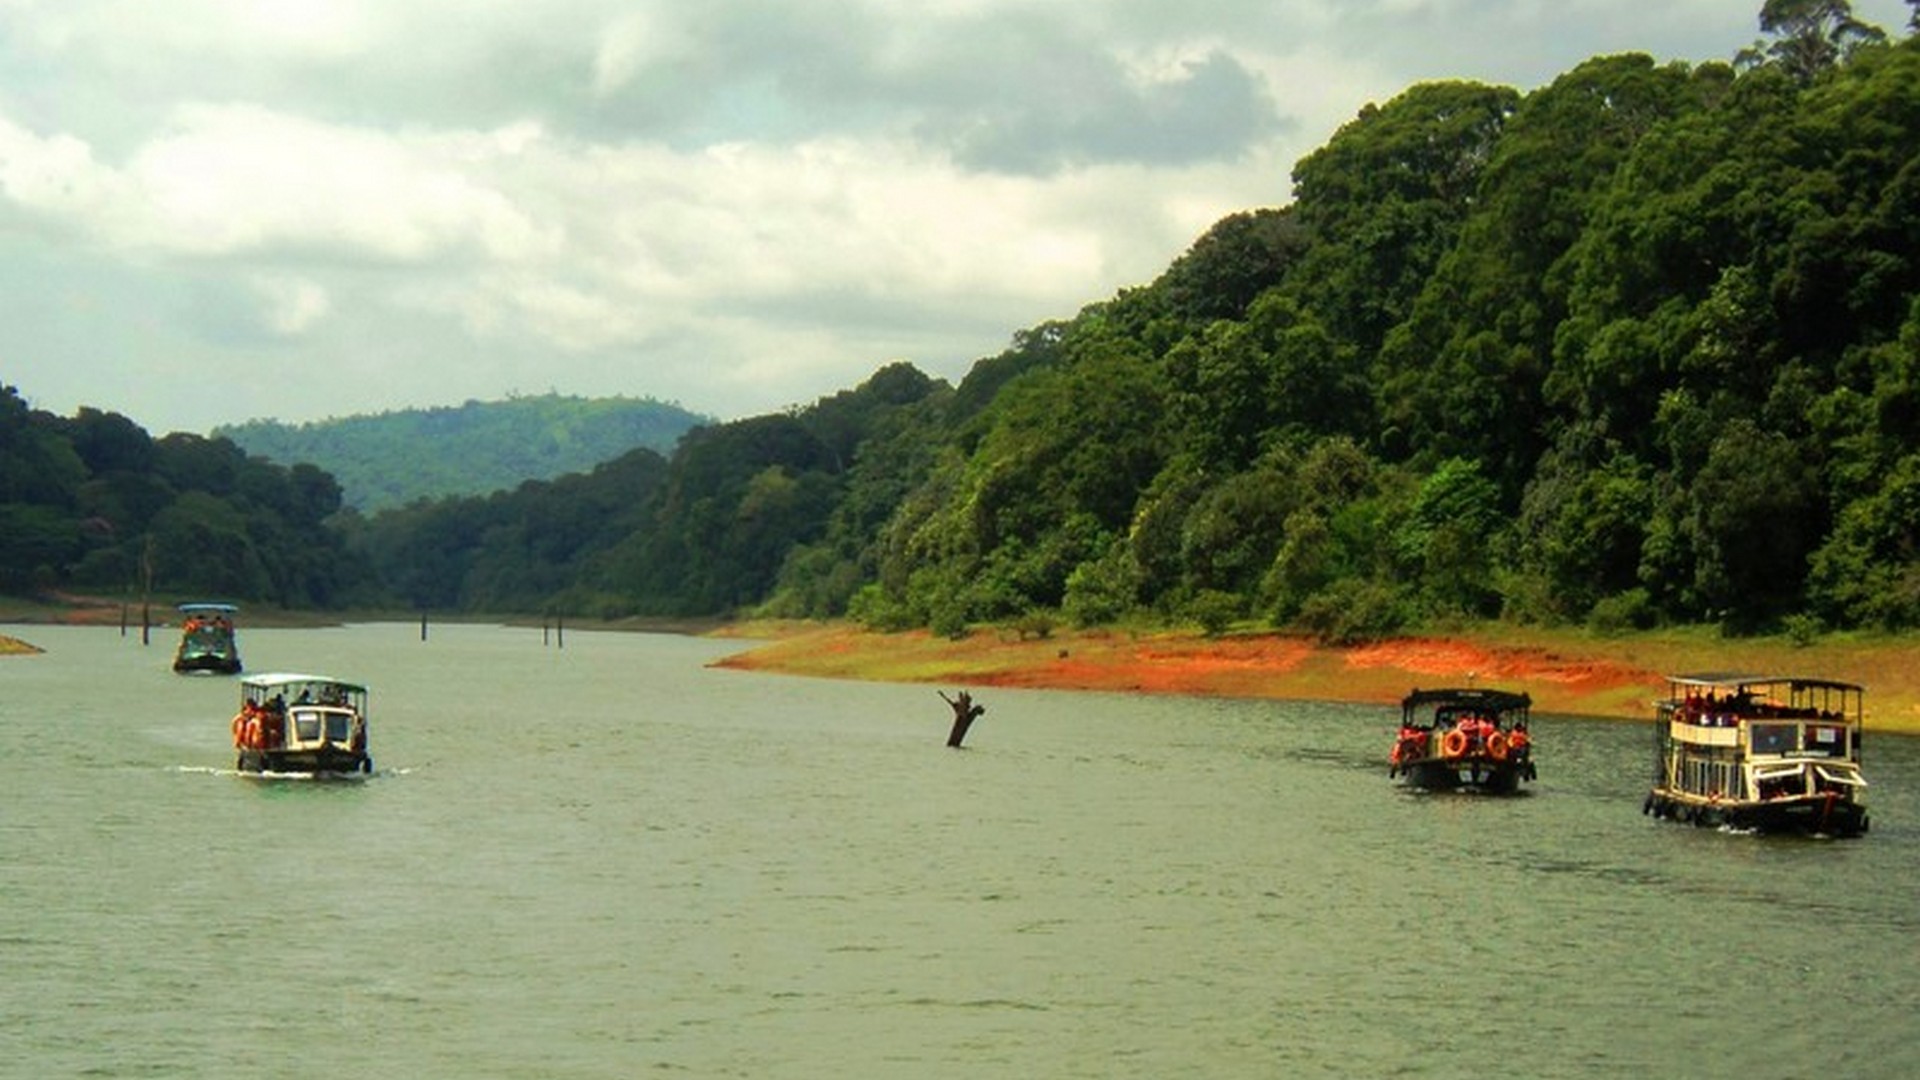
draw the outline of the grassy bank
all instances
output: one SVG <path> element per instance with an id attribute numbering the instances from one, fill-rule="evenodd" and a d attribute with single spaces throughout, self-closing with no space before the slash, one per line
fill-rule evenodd
<path id="1" fill-rule="evenodd" d="M 734 626 L 727 633 L 761 640 L 719 666 L 810 676 L 982 687 L 1003 686 L 1359 702 L 1391 707 L 1411 688 L 1468 684 L 1526 690 L 1540 712 L 1648 720 L 1667 673 L 1711 671 L 1773 672 L 1854 681 L 1868 686 L 1868 728 L 1920 735 L 1920 638 L 1834 637 L 1803 646 L 1783 638 L 1728 639 L 1709 629 L 1601 637 L 1574 630 L 1487 626 L 1350 648 L 1323 647 L 1303 638 L 1272 634 L 1237 634 L 1214 639 L 1175 631 L 1076 631 L 1023 639 L 1011 632 L 982 631 L 956 641 L 917 631 L 883 635 L 843 624 L 760 624 Z"/>

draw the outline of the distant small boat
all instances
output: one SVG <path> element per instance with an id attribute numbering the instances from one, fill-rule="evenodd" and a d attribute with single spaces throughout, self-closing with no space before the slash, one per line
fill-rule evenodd
<path id="1" fill-rule="evenodd" d="M 179 604 L 178 609 L 182 615 L 182 634 L 172 663 L 173 671 L 180 673 L 238 674 L 243 670 L 238 650 L 234 621 L 238 608 L 232 604 L 196 602 Z"/>
<path id="2" fill-rule="evenodd" d="M 1466 788 L 1501 794 L 1516 792 L 1519 782 L 1536 778 L 1529 727 L 1530 697 L 1524 693 L 1478 688 L 1415 689 L 1403 701 L 1400 728 L 1390 754 L 1390 776 L 1403 776 L 1409 786 L 1430 789 Z"/>
<path id="3" fill-rule="evenodd" d="M 242 680 L 241 705 L 231 724 L 239 771 L 344 775 L 372 773 L 372 760 L 368 748 L 368 691 L 365 686 L 322 675 L 279 673 L 250 676 Z"/>
<path id="4" fill-rule="evenodd" d="M 1643 813 L 1698 825 L 1769 831 L 1794 831 L 1845 837 L 1862 835 L 1870 828 L 1865 795 L 1868 785 L 1860 770 L 1865 688 L 1857 684 L 1812 678 L 1714 673 L 1670 676 L 1668 698 L 1657 703 L 1653 786 L 1643 804 Z"/>

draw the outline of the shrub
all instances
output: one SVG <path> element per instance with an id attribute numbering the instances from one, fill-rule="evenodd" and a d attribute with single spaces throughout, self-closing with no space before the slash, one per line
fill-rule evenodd
<path id="1" fill-rule="evenodd" d="M 1600 600 L 1590 609 L 1587 619 L 1588 628 L 1599 634 L 1617 634 L 1635 630 L 1645 630 L 1653 627 L 1657 619 L 1650 595 L 1645 588 L 1635 588 Z"/>
<path id="2" fill-rule="evenodd" d="M 1400 593 L 1391 585 L 1371 580 L 1350 578 L 1338 581 L 1309 598 L 1302 606 L 1296 623 L 1323 643 L 1331 645 L 1353 645 L 1384 639 L 1401 631 L 1407 624 L 1406 606 Z"/>
<path id="3" fill-rule="evenodd" d="M 1188 604 L 1186 610 L 1189 617 L 1200 626 L 1204 634 L 1210 638 L 1220 637 L 1244 613 L 1241 599 L 1237 594 L 1208 589 L 1199 591 Z"/>
<path id="4" fill-rule="evenodd" d="M 1055 627 L 1055 621 L 1050 613 L 1034 609 L 1014 621 L 1011 626 L 1020 640 L 1025 640 L 1030 637 L 1040 640 L 1045 640 L 1051 637 Z"/>

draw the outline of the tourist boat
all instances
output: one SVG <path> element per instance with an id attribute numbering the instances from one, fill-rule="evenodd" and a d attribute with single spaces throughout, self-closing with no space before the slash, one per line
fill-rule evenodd
<path id="1" fill-rule="evenodd" d="M 1697 824 L 1763 831 L 1794 831 L 1837 836 L 1857 836 L 1867 831 L 1866 782 L 1860 768 L 1865 688 L 1851 683 L 1799 677 L 1728 674 L 1669 676 L 1669 694 L 1657 704 L 1653 786 L 1642 807 L 1645 814 Z"/>
<path id="2" fill-rule="evenodd" d="M 239 608 L 231 604 L 195 602 L 177 605 L 182 617 L 181 638 L 172 663 L 173 671 L 181 673 L 203 673 L 236 674 L 242 671 L 233 618 Z"/>
<path id="3" fill-rule="evenodd" d="M 373 769 L 367 741 L 367 687 L 322 675 L 275 673 L 247 677 L 241 681 L 241 707 L 231 726 L 240 771 L 326 775 L 369 774 Z"/>
<path id="4" fill-rule="evenodd" d="M 1390 776 L 1403 776 L 1409 786 L 1428 789 L 1469 789 L 1502 794 L 1515 792 L 1520 782 L 1536 778 L 1528 727 L 1531 701 L 1526 693 L 1471 687 L 1415 690 L 1402 701 L 1401 727 L 1390 754 Z"/>

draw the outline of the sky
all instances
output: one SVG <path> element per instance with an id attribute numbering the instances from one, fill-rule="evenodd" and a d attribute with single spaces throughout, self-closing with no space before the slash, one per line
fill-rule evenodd
<path id="1" fill-rule="evenodd" d="M 121 413 L 158 435 L 264 418 L 293 422 L 535 394 L 652 397 L 722 420 L 779 412 L 852 387 L 895 360 L 953 382 L 1030 327 L 1151 281 L 1223 215 L 1291 200 L 1290 169 L 1360 111 L 1424 80 L 1465 79 L 1534 90 L 1592 56 L 1641 51 L 1663 61 L 1725 60 L 1758 37 L 1756 0 L 1184 0 L 166 0 L 0 0 L 0 379 L 37 407 L 68 416 L 83 406 Z M 1857 0 L 1855 14 L 1901 37 L 1910 12 L 1903 0 Z"/>

